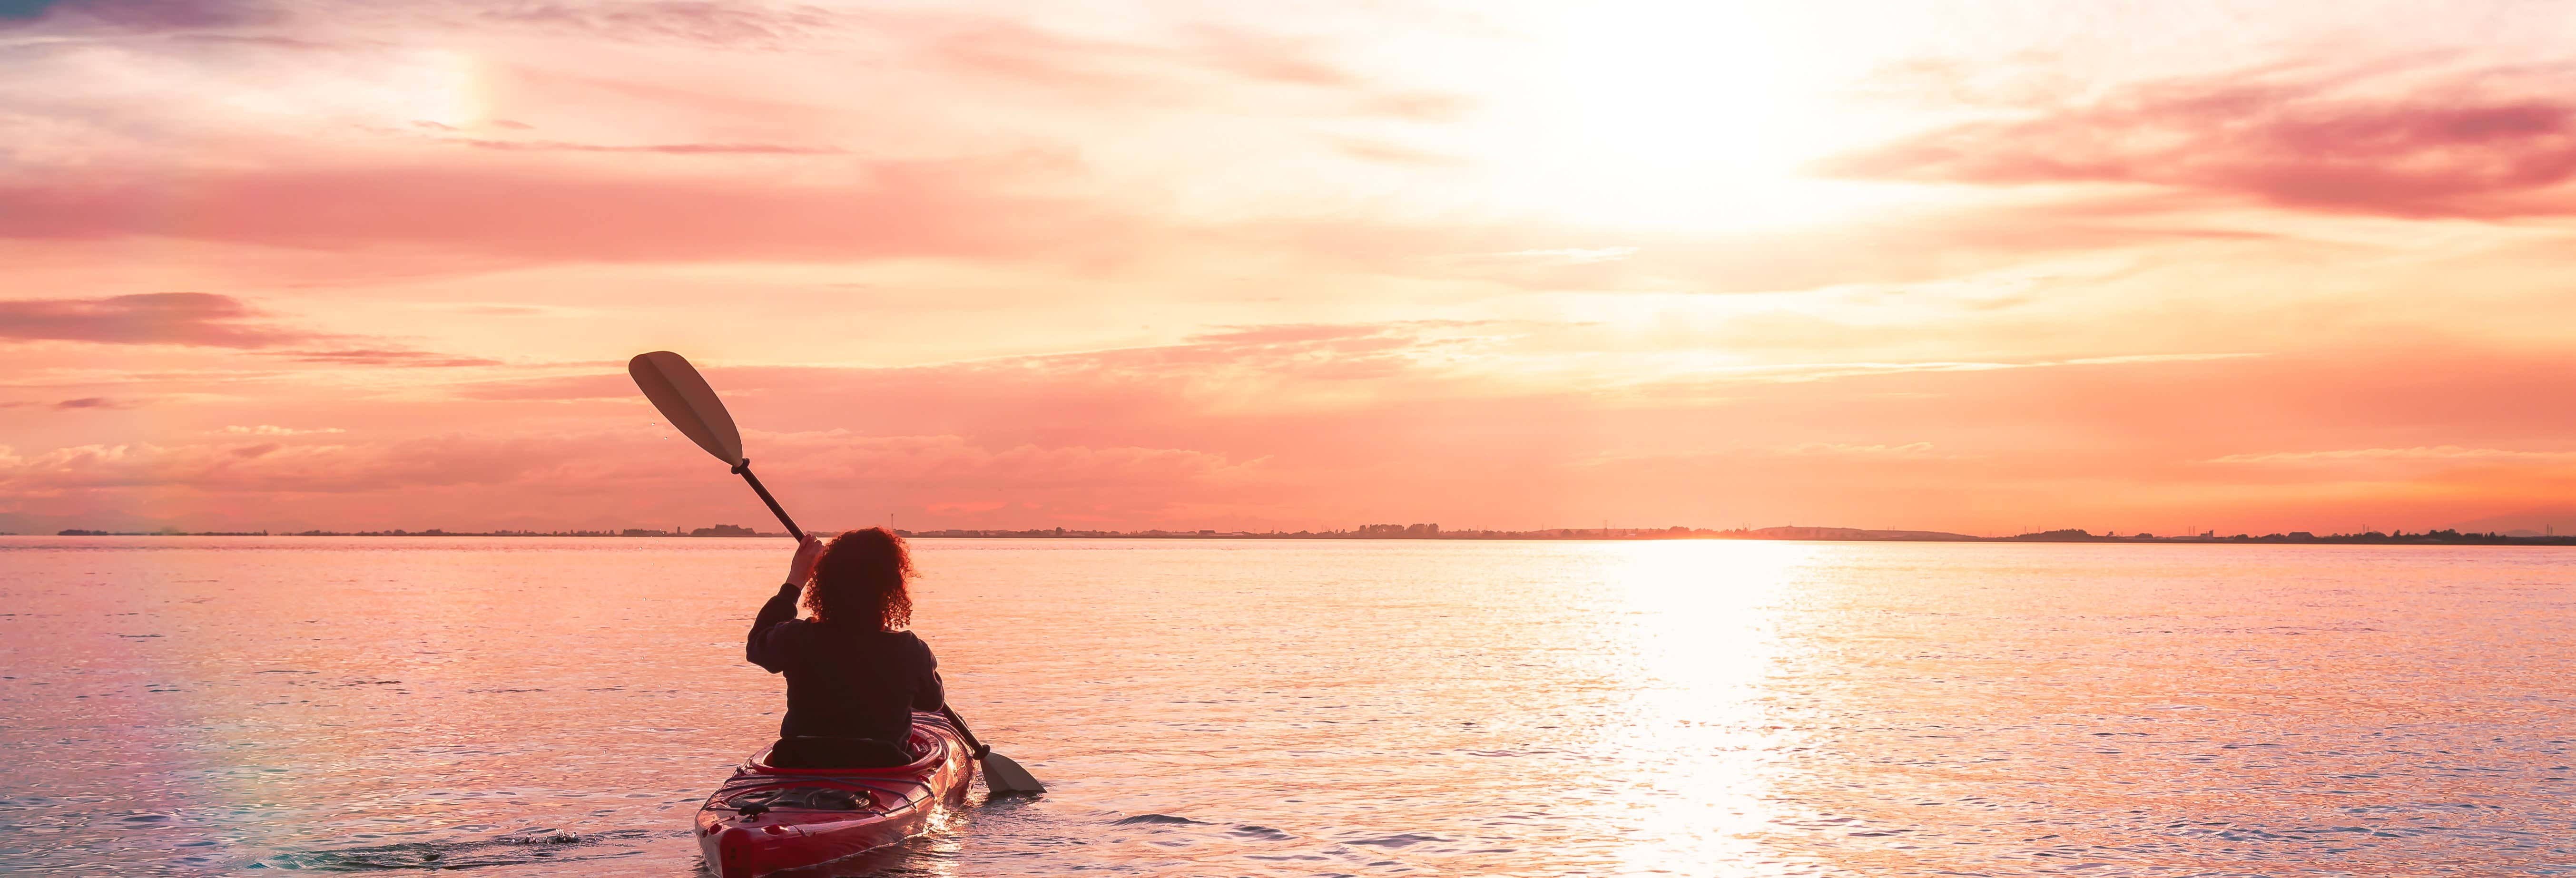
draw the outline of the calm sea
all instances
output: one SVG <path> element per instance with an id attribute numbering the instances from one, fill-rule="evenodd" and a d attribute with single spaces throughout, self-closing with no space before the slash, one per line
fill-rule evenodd
<path id="1" fill-rule="evenodd" d="M 2149 546 L 1633 542 L 921 541 L 918 629 L 940 654 L 955 703 L 984 736 L 1052 784 L 1048 797 L 969 808 L 939 832 L 845 865 L 838 874 L 1068 875 L 2520 875 L 2576 872 L 2576 551 L 2532 548 Z M 740 636 L 786 566 L 783 539 L 20 538 L 0 543 L 0 874 L 198 874 L 280 869 L 406 872 L 475 867 L 477 875 L 693 876 L 700 867 L 688 822 L 704 794 L 775 730 L 782 682 L 742 662 Z"/>

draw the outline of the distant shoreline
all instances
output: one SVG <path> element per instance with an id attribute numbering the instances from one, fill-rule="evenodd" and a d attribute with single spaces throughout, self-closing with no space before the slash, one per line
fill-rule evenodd
<path id="1" fill-rule="evenodd" d="M 2221 536 L 2211 534 L 2180 536 L 2093 534 L 2079 530 L 2062 530 L 2001 537 L 1985 537 L 1933 531 L 1904 531 L 1792 526 L 1755 529 L 1554 529 L 1535 531 L 1499 531 L 1487 530 L 1404 532 L 1328 531 L 1324 532 L 1114 531 L 955 529 L 895 532 L 909 539 L 1232 540 L 1473 541 L 1609 541 L 1720 540 L 1854 542 L 2095 543 L 2150 544 L 2576 546 L 2576 535 L 2511 535 L 2448 530 L 2320 535 L 2306 532 Z M 784 538 L 787 534 L 720 525 L 693 533 L 624 531 L 520 531 L 459 532 L 439 530 L 253 532 L 237 531 L 180 531 L 126 532 L 68 529 L 52 535 L 70 537 L 240 536 L 257 537 L 535 537 L 641 539 L 693 539 Z"/>

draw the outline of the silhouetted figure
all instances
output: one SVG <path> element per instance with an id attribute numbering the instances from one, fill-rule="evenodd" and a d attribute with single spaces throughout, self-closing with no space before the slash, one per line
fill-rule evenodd
<path id="1" fill-rule="evenodd" d="M 787 710 L 769 764 L 793 768 L 849 768 L 899 766 L 914 759 L 907 746 L 913 710 L 937 711 L 945 701 L 933 651 L 906 629 L 912 608 L 907 586 L 914 573 L 904 541 L 882 527 L 844 532 L 826 544 L 810 535 L 797 547 L 786 584 L 761 608 L 747 638 L 747 659 L 788 679 Z M 814 619 L 795 619 L 796 601 L 801 590 Z"/>

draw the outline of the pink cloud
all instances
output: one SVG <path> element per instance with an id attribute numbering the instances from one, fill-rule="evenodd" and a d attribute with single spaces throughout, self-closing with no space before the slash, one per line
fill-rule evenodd
<path id="1" fill-rule="evenodd" d="M 1950 126 L 1824 161 L 1820 170 L 1842 177 L 1999 185 L 2084 182 L 2156 184 L 2316 211 L 2407 216 L 2503 217 L 2576 212 L 2576 110 L 2576 81 L 2564 70 L 2469 70 L 2429 83 L 2397 82 L 2393 68 L 2365 72 L 2279 66 L 2215 77 L 2166 79 L 2119 86 L 2098 98 L 2072 103 L 2029 97 L 2006 117 Z"/>
<path id="2" fill-rule="evenodd" d="M 537 259 L 651 260 L 732 259 L 848 259 L 897 256 L 1020 257 L 1121 248 L 1139 222 L 1099 207 L 1059 198 L 1003 194 L 1006 183 L 1062 170 L 1052 159 L 1018 158 L 875 164 L 864 179 L 840 185 L 704 178 L 621 177 L 515 169 L 407 168 L 209 173 L 178 177 L 106 178 L 67 174 L 0 184 L 0 237 L 47 240 L 156 236 L 286 247 L 334 249 L 396 243 Z"/>
<path id="3" fill-rule="evenodd" d="M 509 151 L 631 153 L 642 153 L 672 155 L 831 155 L 845 152 L 837 148 L 755 143 L 689 143 L 625 145 L 580 143 L 557 141 L 523 141 L 476 139 L 454 139 L 447 141 L 482 149 Z"/>
<path id="4" fill-rule="evenodd" d="M 486 366 L 501 365 L 501 361 L 483 358 L 459 357 L 418 350 L 379 348 L 355 348 L 351 349 L 282 351 L 276 354 L 304 363 L 361 366 L 442 367 Z"/>
<path id="5" fill-rule="evenodd" d="M 902 39 L 903 51 L 943 74 L 1053 92 L 1077 94 L 1089 102 L 1125 104 L 1174 100 L 1239 102 L 1245 86 L 1298 90 L 1321 101 L 1314 108 L 1331 113 L 1423 120 L 1452 119 L 1473 104 L 1465 95 L 1393 87 L 1325 58 L 1322 44 L 1227 28 L 1198 26 L 1177 40 L 1149 43 L 1072 36 L 1002 18 L 970 15 L 877 12 L 864 17 L 863 28 Z"/>
<path id="6" fill-rule="evenodd" d="M 484 14 L 489 21 L 533 26 L 626 40 L 673 40 L 697 43 L 770 45 L 832 27 L 837 19 L 831 14 L 811 6 L 771 9 L 745 5 L 691 0 L 612 0 L 608 2 L 520 4 L 488 10 Z"/>
<path id="7" fill-rule="evenodd" d="M 201 292 L 169 292 L 123 295 L 97 299 L 38 299 L 0 300 L 0 339 L 81 341 L 129 344 L 173 344 L 241 348 L 265 348 L 314 338 L 312 334 L 256 322 L 263 315 L 235 297 Z"/>
<path id="8" fill-rule="evenodd" d="M 810 6 L 770 9 L 683 0 L 660 2 L 550 3 L 489 12 L 486 21 L 620 41 L 673 42 L 781 50 L 829 43 L 838 51 L 861 46 L 947 87 L 1001 86 L 1059 95 L 1091 107 L 1140 104 L 1166 106 L 1175 101 L 1236 104 L 1248 88 L 1273 90 L 1277 96 L 1326 113 L 1424 120 L 1453 118 L 1472 103 L 1466 96 L 1395 87 L 1331 59 L 1327 43 L 1201 24 L 1159 41 L 1081 35 L 1032 23 L 1026 16 L 930 8 L 828 10 Z"/>
<path id="9" fill-rule="evenodd" d="M 208 492 L 345 493 L 504 482 L 574 454 L 569 448 L 547 453 L 544 448 L 490 437 L 446 436 L 367 446 L 328 444 L 230 443 L 165 446 L 146 443 L 77 446 L 26 456 L 0 455 L 0 483 L 12 491 L 40 495 L 76 489 L 127 488 L 166 488 Z"/>
<path id="10" fill-rule="evenodd" d="M 1465 331 L 1492 327 L 1487 322 L 1431 320 L 1364 324 L 1284 324 L 1219 328 L 1174 344 L 975 360 L 911 367 L 857 368 L 700 365 L 723 391 L 765 399 L 771 392 L 826 392 L 898 410 L 960 392 L 998 410 L 1052 409 L 1048 395 L 1080 392 L 1085 406 L 1115 405 L 1103 395 L 1179 396 L 1206 389 L 1229 378 L 1306 382 L 1363 381 L 1404 376 L 1420 364 L 1486 341 Z M 455 385 L 451 391 L 463 398 L 501 401 L 632 400 L 635 390 L 620 368 L 608 363 L 595 374 L 496 379 Z"/>
<path id="11" fill-rule="evenodd" d="M 275 322 L 272 315 L 232 296 L 194 292 L 129 294 L 95 299 L 46 299 L 0 300 L 0 341 L 70 341 L 109 344 L 163 345 L 256 350 L 259 354 L 303 363 L 356 366 L 448 367 L 501 365 L 500 361 L 389 346 L 307 349 L 279 349 L 297 343 L 370 342 L 375 340 L 305 331 Z M 102 398 L 65 401 L 59 408 L 102 407 L 109 403 Z"/>

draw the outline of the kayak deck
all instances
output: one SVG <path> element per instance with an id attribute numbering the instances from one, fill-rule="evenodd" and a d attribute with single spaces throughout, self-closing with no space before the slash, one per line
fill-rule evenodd
<path id="1" fill-rule="evenodd" d="M 974 775 L 974 760 L 957 729 L 939 714 L 916 712 L 907 745 L 916 758 L 904 766 L 861 769 L 791 769 L 769 766 L 767 748 L 750 758 L 703 804 L 696 818 L 696 835 L 709 870 L 722 878 L 752 878 L 783 870 L 813 866 L 897 842 L 926 830 L 942 809 L 962 804 Z"/>

